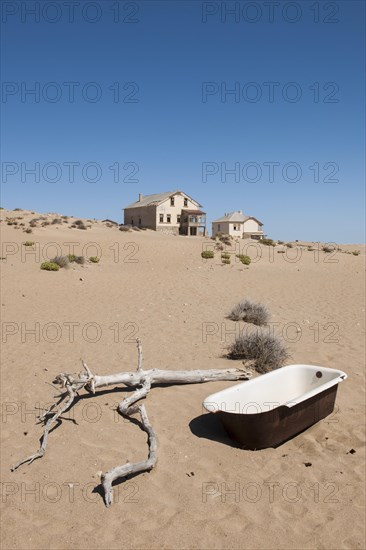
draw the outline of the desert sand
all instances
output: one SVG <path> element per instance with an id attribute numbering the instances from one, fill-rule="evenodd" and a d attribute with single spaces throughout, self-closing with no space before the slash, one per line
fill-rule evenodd
<path id="1" fill-rule="evenodd" d="M 364 276 L 365 245 L 343 245 L 333 254 L 307 250 L 306 243 L 296 243 L 286 254 L 276 253 L 284 246 L 268 247 L 256 243 L 246 252 L 254 259 L 248 267 L 236 262 L 222 266 L 219 252 L 213 260 L 202 260 L 200 252 L 214 242 L 208 238 L 171 236 L 149 231 L 123 232 L 100 221 L 84 222 L 91 227 L 84 231 L 69 227 L 77 218 L 42 226 L 60 215 L 2 210 L 2 355 L 1 378 L 2 549 L 274 549 L 365 549 L 364 446 L 365 411 L 364 348 L 365 321 Z M 136 337 L 142 338 L 144 367 L 178 370 L 224 368 L 242 365 L 224 356 L 237 325 L 225 317 L 232 307 L 245 297 L 264 304 L 270 309 L 276 332 L 284 338 L 292 356 L 287 364 L 306 363 L 344 370 L 349 378 L 339 386 L 334 413 L 278 448 L 247 452 L 234 446 L 215 417 L 202 410 L 203 398 L 236 382 L 222 382 L 153 388 L 145 403 L 158 438 L 158 463 L 155 469 L 122 482 L 114 489 L 118 500 L 107 510 L 98 488 L 100 472 L 127 461 L 144 460 L 147 455 L 146 434 L 135 425 L 119 418 L 115 411 L 117 401 L 127 394 L 122 387 L 118 393 L 106 391 L 81 400 L 50 435 L 46 456 L 11 473 L 12 464 L 36 450 L 42 429 L 35 416 L 54 400 L 54 390 L 49 384 L 59 372 L 79 372 L 82 358 L 96 374 L 108 374 L 137 368 Z M 58 252 L 101 257 L 98 263 L 74 264 L 55 273 L 40 270 L 40 263 Z M 29 234 L 24 232 L 32 218 L 44 217 Z M 233 252 L 241 252 L 246 240 L 233 244 Z M 19 218 L 16 225 L 7 225 L 6 217 Z M 30 248 L 23 245 L 27 240 L 37 243 Z M 345 253 L 360 249 L 360 256 Z"/>

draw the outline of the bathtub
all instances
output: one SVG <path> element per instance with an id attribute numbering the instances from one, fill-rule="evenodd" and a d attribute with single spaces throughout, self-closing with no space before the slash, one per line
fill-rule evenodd
<path id="1" fill-rule="evenodd" d="M 253 450 L 263 449 L 269 447 L 276 447 L 332 413 L 334 407 L 338 383 L 346 379 L 347 375 L 342 371 L 319 366 L 305 365 L 289 365 L 256 378 L 233 386 L 222 391 L 213 394 L 206 398 L 202 405 L 207 411 L 217 414 L 220 418 L 229 435 L 243 448 Z"/>

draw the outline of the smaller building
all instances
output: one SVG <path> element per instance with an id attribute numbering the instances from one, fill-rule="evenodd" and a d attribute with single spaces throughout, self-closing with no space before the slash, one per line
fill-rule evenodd
<path id="1" fill-rule="evenodd" d="M 247 216 L 240 210 L 229 213 L 227 213 L 222 217 L 212 222 L 212 235 L 214 238 L 218 234 L 228 234 L 234 237 L 258 239 L 262 239 L 264 236 L 263 227 L 263 223 L 256 218 L 251 216 Z"/>

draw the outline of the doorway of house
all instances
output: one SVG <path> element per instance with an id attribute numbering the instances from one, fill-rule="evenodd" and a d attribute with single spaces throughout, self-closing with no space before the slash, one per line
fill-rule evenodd
<path id="1" fill-rule="evenodd" d="M 196 236 L 197 234 L 197 228 L 195 227 L 191 227 L 190 230 L 190 235 L 192 236 Z"/>

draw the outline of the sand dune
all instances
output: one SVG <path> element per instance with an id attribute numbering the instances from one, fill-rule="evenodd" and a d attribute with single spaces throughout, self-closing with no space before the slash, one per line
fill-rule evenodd
<path id="1" fill-rule="evenodd" d="M 85 221 L 86 231 L 71 227 L 76 217 L 52 224 L 61 215 L 2 210 L 2 358 L 1 377 L 2 409 L 2 549 L 100 549 L 145 548 L 346 549 L 365 548 L 364 497 L 364 429 L 365 421 L 364 360 L 365 312 L 364 289 L 365 245 L 341 245 L 334 254 L 307 250 L 308 243 L 296 243 L 282 255 L 283 245 L 274 248 L 255 244 L 246 251 L 254 260 L 248 268 L 237 261 L 223 266 L 218 253 L 214 260 L 203 261 L 200 254 L 204 247 L 213 245 L 210 239 L 170 236 L 149 231 L 123 232 L 100 221 Z M 99 482 L 98 473 L 122 463 L 146 458 L 146 435 L 136 426 L 119 418 L 114 411 L 118 399 L 127 394 L 106 392 L 81 400 L 52 434 L 45 457 L 12 473 L 9 466 L 36 449 L 42 428 L 35 424 L 35 414 L 53 400 L 54 392 L 48 384 L 59 372 L 79 372 L 82 357 L 98 375 L 136 369 L 136 335 L 143 341 L 144 368 L 181 369 L 229 368 L 237 365 L 224 356 L 237 325 L 225 317 L 232 306 L 245 297 L 267 304 L 277 333 L 285 337 L 292 356 L 289 363 L 307 363 L 345 370 L 349 379 L 339 387 L 335 413 L 278 448 L 252 452 L 235 448 L 215 418 L 203 416 L 202 401 L 207 395 L 231 385 L 231 381 L 153 389 L 145 402 L 158 436 L 159 462 L 153 472 L 132 478 L 116 486 L 117 502 L 107 510 L 99 493 L 93 491 Z M 100 257 L 99 263 L 74 264 L 57 272 L 41 271 L 40 263 L 53 255 L 70 253 Z M 233 253 L 243 251 L 247 241 L 233 243 Z M 23 231 L 33 218 L 39 218 L 29 235 Z M 9 225 L 5 218 L 17 218 L 17 225 Z M 360 249 L 358 257 L 347 252 Z M 36 244 L 25 248 L 26 240 Z"/>

